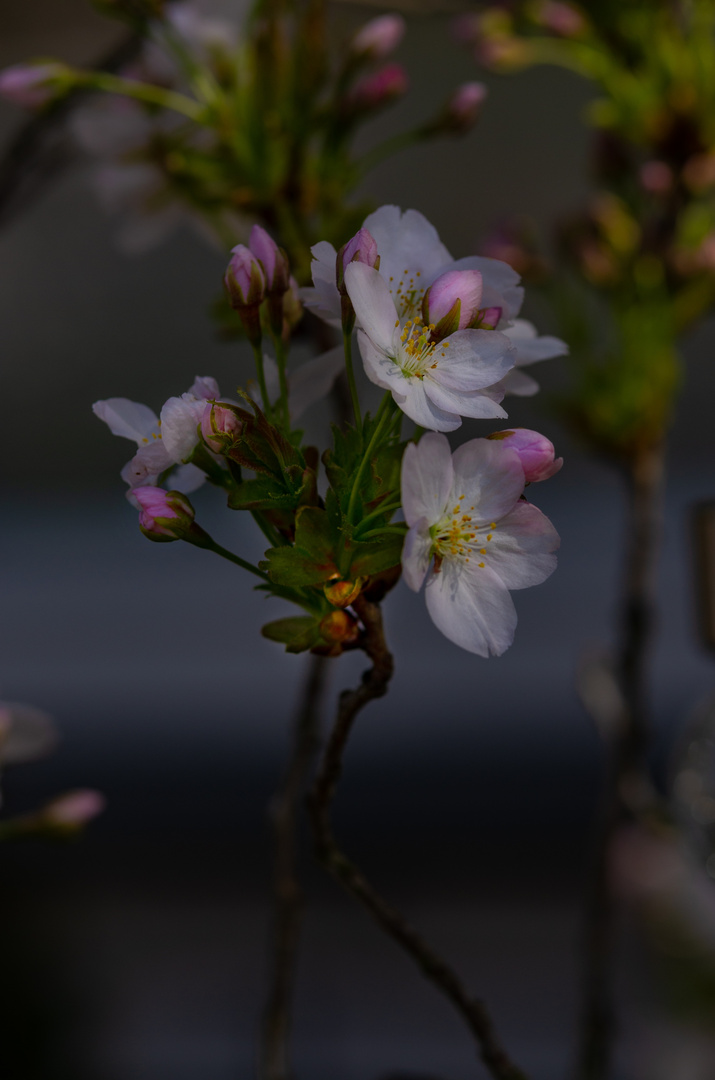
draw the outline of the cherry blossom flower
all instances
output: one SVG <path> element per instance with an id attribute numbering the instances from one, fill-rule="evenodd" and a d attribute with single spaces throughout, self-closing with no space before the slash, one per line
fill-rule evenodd
<path id="1" fill-rule="evenodd" d="M 357 32 L 350 45 L 350 51 L 353 56 L 361 59 L 374 61 L 383 59 L 396 49 L 405 34 L 405 20 L 398 14 L 389 14 L 376 17 L 368 22 Z"/>
<path id="2" fill-rule="evenodd" d="M 163 406 L 160 418 L 146 405 L 121 398 L 114 398 L 96 402 L 92 406 L 93 412 L 108 425 L 113 434 L 135 441 L 139 450 L 121 472 L 122 479 L 129 485 L 130 492 L 139 487 L 156 485 L 163 473 L 171 469 L 171 484 L 174 489 L 187 493 L 201 486 L 205 480 L 204 472 L 192 464 L 182 464 L 190 455 L 199 441 L 198 429 L 207 399 L 219 398 L 219 387 L 212 377 L 197 377 L 188 391 L 179 397 L 171 397 Z"/>
<path id="3" fill-rule="evenodd" d="M 358 343 L 367 375 L 376 384 L 391 392 L 396 403 L 416 424 L 438 431 L 449 431 L 461 426 L 461 416 L 481 418 L 502 417 L 506 415 L 499 405 L 503 392 L 493 387 L 513 365 L 513 346 L 503 334 L 485 330 L 463 329 L 439 339 L 434 336 L 435 327 L 417 316 L 402 324 L 387 282 L 379 271 L 355 261 L 345 268 L 346 287 L 362 329 L 358 333 Z"/>
<path id="4" fill-rule="evenodd" d="M 387 283 L 402 324 L 420 315 L 425 294 L 438 277 L 452 271 L 478 271 L 482 278 L 483 327 L 498 330 L 510 338 L 516 349 L 514 369 L 567 353 L 567 346 L 555 337 L 538 337 L 533 324 L 517 318 L 522 305 L 524 293 L 518 273 L 505 262 L 484 256 L 470 256 L 455 261 L 440 240 L 437 231 L 422 214 L 415 210 L 402 211 L 395 205 L 385 205 L 366 218 L 363 227 L 374 241 L 380 257 L 379 273 Z M 337 328 L 341 328 L 341 302 L 336 280 L 336 251 L 332 244 L 323 241 L 313 247 L 313 286 L 301 289 L 301 300 L 322 320 Z M 503 382 L 498 400 L 504 392 L 525 396 L 535 393 L 539 386 L 531 377 L 518 370 L 512 370 Z"/>
<path id="5" fill-rule="evenodd" d="M 405 582 L 417 592 L 426 580 L 426 604 L 433 622 L 450 641 L 479 656 L 501 655 L 513 641 L 517 618 L 509 590 L 523 588 L 543 582 L 555 569 L 559 537 L 549 520 L 536 508 L 521 498 L 526 478 L 518 453 L 504 442 L 478 438 L 465 443 L 452 454 L 446 436 L 428 432 L 418 444 L 408 443 L 402 466 L 402 503 L 408 527 L 402 559 Z"/>

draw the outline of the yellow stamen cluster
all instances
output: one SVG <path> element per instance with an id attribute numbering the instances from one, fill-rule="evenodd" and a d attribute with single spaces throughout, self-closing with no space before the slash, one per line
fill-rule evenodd
<path id="1" fill-rule="evenodd" d="M 401 318 L 412 316 L 420 310 L 425 290 L 416 280 L 421 277 L 421 272 L 417 271 L 410 275 L 410 271 L 406 268 L 395 286 L 394 277 L 390 276 L 388 280 L 389 289 Z"/>
<path id="2" fill-rule="evenodd" d="M 497 528 L 495 522 L 482 526 L 474 524 L 472 515 L 476 509 L 472 505 L 465 511 L 463 504 L 465 496 L 460 494 L 458 503 L 435 525 L 430 530 L 432 538 L 432 553 L 435 557 L 436 563 L 435 569 L 446 558 L 462 558 L 468 564 L 471 556 L 477 553 L 484 557 L 487 553 L 484 538 L 483 533 L 488 529 L 492 530 L 486 537 L 487 543 L 493 539 L 493 530 Z M 477 565 L 483 569 L 486 564 L 481 560 Z"/>
<path id="3" fill-rule="evenodd" d="M 416 377 L 423 379 L 429 370 L 436 369 L 438 362 L 438 357 L 434 354 L 439 344 L 431 340 L 435 328 L 434 324 L 425 324 L 418 318 L 406 321 L 400 336 L 400 346 L 396 361 L 402 372 L 407 377 Z M 444 350 L 448 343 L 439 343 L 440 355 L 445 356 Z"/>

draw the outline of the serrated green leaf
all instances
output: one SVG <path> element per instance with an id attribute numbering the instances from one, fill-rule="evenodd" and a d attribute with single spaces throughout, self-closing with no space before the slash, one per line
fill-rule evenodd
<path id="1" fill-rule="evenodd" d="M 262 627 L 261 634 L 268 639 L 285 645 L 286 651 L 292 653 L 298 653 L 309 649 L 321 639 L 319 622 L 310 616 L 291 616 L 272 621 Z"/>
<path id="2" fill-rule="evenodd" d="M 350 577 L 354 579 L 359 576 L 371 576 L 387 570 L 400 563 L 401 556 L 404 539 L 404 534 L 394 533 L 387 533 L 384 538 L 376 541 L 354 542 L 353 546 L 354 552 L 350 565 Z"/>

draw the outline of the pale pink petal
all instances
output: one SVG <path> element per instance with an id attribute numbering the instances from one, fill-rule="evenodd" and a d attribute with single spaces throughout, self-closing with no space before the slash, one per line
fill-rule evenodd
<path id="1" fill-rule="evenodd" d="M 455 413 L 460 416 L 481 419 L 505 418 L 507 414 L 503 408 L 495 401 L 492 393 L 486 394 L 480 390 L 466 391 L 455 391 L 441 385 L 436 379 L 425 377 L 422 383 L 423 391 L 431 403 L 438 408 L 450 414 Z"/>
<path id="2" fill-rule="evenodd" d="M 451 641 L 470 652 L 484 657 L 503 654 L 513 641 L 517 620 L 516 612 L 508 590 L 496 574 L 487 567 L 481 568 L 476 565 L 455 564 L 445 559 L 438 574 L 431 572 L 427 580 L 425 596 L 428 611 L 437 628 Z"/>
<path id="3" fill-rule="evenodd" d="M 313 259 L 311 268 L 314 286 L 299 289 L 299 297 L 305 306 L 314 311 L 317 316 L 330 325 L 341 328 L 341 304 L 336 282 L 336 250 L 328 241 L 321 241 L 311 248 Z"/>
<path id="4" fill-rule="evenodd" d="M 181 464 L 173 471 L 168 479 L 168 483 L 171 489 L 186 494 L 192 492 L 202 486 L 206 481 L 206 474 L 199 468 L 192 464 Z"/>
<path id="5" fill-rule="evenodd" d="M 207 400 L 212 400 L 220 397 L 219 387 L 216 381 L 213 377 L 201 377 L 197 376 L 188 391 L 188 394 L 200 399 Z"/>
<path id="6" fill-rule="evenodd" d="M 131 489 L 144 486 L 152 486 L 156 485 L 161 475 L 175 463 L 167 452 L 162 440 L 158 439 L 140 448 L 137 453 L 121 471 L 121 476 Z"/>
<path id="7" fill-rule="evenodd" d="M 495 384 L 514 366 L 515 349 L 506 336 L 496 331 L 466 329 L 455 333 L 437 346 L 433 355 L 438 362 L 431 376 L 442 385 L 454 390 L 475 390 Z"/>
<path id="8" fill-rule="evenodd" d="M 429 524 L 426 518 L 422 518 L 408 531 L 403 548 L 402 557 L 403 578 L 408 586 L 414 591 L 419 591 L 427 574 L 431 557 L 431 538 L 429 532 Z"/>
<path id="9" fill-rule="evenodd" d="M 520 276 L 510 265 L 502 261 L 482 256 L 470 256 L 454 261 L 449 269 L 458 270 L 479 270 L 483 279 L 483 289 L 482 302 L 485 307 L 501 306 L 503 310 L 501 324 L 509 323 L 517 316 L 523 304 L 524 290 L 519 284 Z"/>
<path id="10" fill-rule="evenodd" d="M 417 378 L 406 378 L 400 374 L 391 388 L 394 399 L 405 414 L 419 426 L 438 432 L 454 431 L 461 426 L 462 421 L 458 411 L 445 410 L 427 396 L 423 381 Z"/>
<path id="11" fill-rule="evenodd" d="M 446 267 L 453 268 L 451 255 L 441 242 L 436 229 L 422 214 L 415 210 L 408 210 L 403 213 L 398 206 L 387 205 L 380 208 L 365 219 L 364 226 L 376 240 L 380 257 L 380 273 L 388 283 L 391 276 L 396 283 L 403 278 L 406 271 L 409 277 L 419 273 L 424 288 Z"/>
<path id="12" fill-rule="evenodd" d="M 557 563 L 556 551 L 560 543 L 560 539 L 552 523 L 535 506 L 520 500 L 510 513 L 497 523 L 492 533 L 492 540 L 485 544 L 486 554 L 483 558 L 486 565 L 498 575 L 508 589 L 513 590 L 540 584 L 555 570 Z"/>
<path id="13" fill-rule="evenodd" d="M 140 445 L 147 442 L 158 429 L 158 419 L 155 414 L 148 406 L 122 398 L 113 398 L 95 402 L 92 406 L 93 413 L 106 423 L 113 434 L 130 439 Z"/>
<path id="14" fill-rule="evenodd" d="M 199 441 L 198 426 L 201 421 L 204 409 L 204 399 L 196 400 L 191 394 L 180 397 L 172 397 L 167 400 L 162 408 L 160 417 L 163 444 L 172 461 L 178 464 L 188 458 Z"/>
<path id="15" fill-rule="evenodd" d="M 506 448 L 504 443 L 485 439 L 475 439 L 462 444 L 452 455 L 454 474 L 453 494 L 456 500 L 464 494 L 463 504 L 466 512 L 473 512 L 474 521 L 478 524 L 497 522 L 512 510 L 523 492 L 525 481 L 524 472 L 516 451 Z"/>
<path id="16" fill-rule="evenodd" d="M 378 348 L 387 353 L 392 349 L 395 325 L 398 320 L 397 313 L 387 284 L 379 272 L 363 263 L 353 262 L 345 268 L 345 286 L 362 328 Z"/>
<path id="17" fill-rule="evenodd" d="M 431 524 L 440 520 L 444 513 L 452 487 L 453 475 L 452 457 L 448 440 L 444 435 L 431 432 L 423 435 L 418 444 L 408 443 L 402 460 L 401 481 L 402 505 L 407 525 L 416 526 L 423 517 Z"/>
<path id="18" fill-rule="evenodd" d="M 537 393 L 539 389 L 539 384 L 530 376 L 516 367 L 507 373 L 501 381 L 501 385 L 503 393 L 523 397 L 530 397 Z"/>
<path id="19" fill-rule="evenodd" d="M 513 325 L 503 331 L 516 347 L 516 365 L 520 367 L 529 365 L 544 360 L 567 354 L 569 350 L 567 345 L 561 340 L 553 336 L 548 335 L 538 336 L 536 329 L 531 323 L 523 319 L 516 319 Z"/>
<path id="20" fill-rule="evenodd" d="M 395 391 L 400 389 L 405 380 L 395 362 L 373 343 L 364 331 L 358 330 L 357 336 L 359 348 L 365 371 L 370 381 L 384 389 Z"/>

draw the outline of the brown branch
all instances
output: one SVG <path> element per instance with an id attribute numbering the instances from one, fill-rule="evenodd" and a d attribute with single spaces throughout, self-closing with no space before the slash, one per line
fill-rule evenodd
<path id="1" fill-rule="evenodd" d="M 297 813 L 318 744 L 320 706 L 325 688 L 328 660 L 324 657 L 311 655 L 300 708 L 294 722 L 292 746 L 288 767 L 269 811 L 274 835 L 274 896 L 273 935 L 270 985 L 263 1017 L 259 1074 L 262 1080 L 286 1080 L 291 1075 L 289 1051 L 291 1028 L 293 991 L 303 908 L 303 895 L 297 876 Z"/>
<path id="2" fill-rule="evenodd" d="M 616 713 L 606 724 L 607 777 L 596 841 L 586 915 L 583 1006 L 578 1060 L 575 1074 L 578 1080 L 604 1080 L 609 1074 L 617 1030 L 612 987 L 612 968 L 615 945 L 615 910 L 609 882 L 610 849 L 618 831 L 625 821 L 652 813 L 658 801 L 646 760 L 649 735 L 646 669 L 655 625 L 655 575 L 662 528 L 662 497 L 665 445 L 661 443 L 635 452 L 627 471 L 628 509 L 625 565 L 621 606 L 622 638 L 614 674 L 621 700 Z"/>
<path id="3" fill-rule="evenodd" d="M 499 1043 L 492 1021 L 484 1004 L 479 1000 L 470 997 L 458 976 L 407 922 L 400 912 L 393 908 L 378 894 L 359 869 L 340 849 L 333 834 L 330 813 L 342 769 L 342 758 L 354 722 L 359 712 L 371 701 L 386 694 L 393 671 L 393 659 L 386 645 L 380 607 L 360 597 L 354 605 L 365 629 L 363 647 L 373 665 L 364 673 L 360 685 L 341 694 L 335 723 L 326 746 L 316 779 L 308 800 L 318 858 L 339 883 L 365 907 L 386 933 L 405 949 L 425 975 L 452 1003 L 465 1021 L 477 1041 L 482 1059 L 491 1075 L 499 1080 L 525 1080 L 525 1075 L 509 1058 Z"/>

